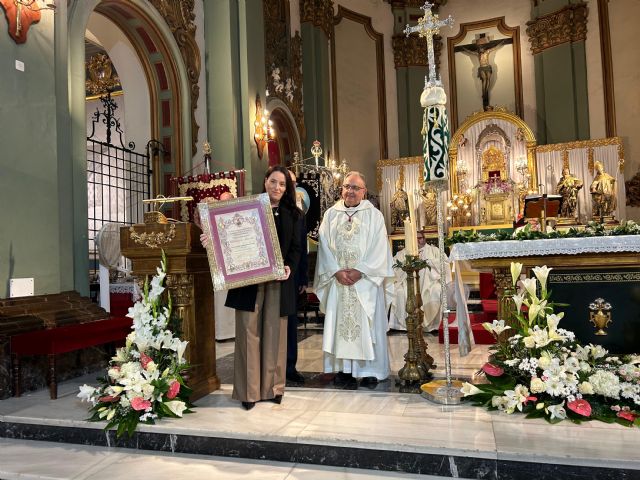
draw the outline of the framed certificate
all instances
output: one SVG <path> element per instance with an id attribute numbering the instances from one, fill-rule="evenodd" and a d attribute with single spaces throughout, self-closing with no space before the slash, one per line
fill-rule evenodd
<path id="1" fill-rule="evenodd" d="M 274 220 L 268 195 L 261 194 L 224 201 L 213 201 L 197 204 L 203 230 L 208 239 L 207 253 L 215 291 L 240 287 L 274 280 L 284 275 L 285 271 Z"/>

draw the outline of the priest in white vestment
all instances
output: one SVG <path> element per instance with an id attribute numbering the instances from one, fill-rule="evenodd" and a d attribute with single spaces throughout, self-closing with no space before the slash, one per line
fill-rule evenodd
<path id="1" fill-rule="evenodd" d="M 429 332 L 439 328 L 441 317 L 441 279 L 440 273 L 441 265 L 439 248 L 427 244 L 423 232 L 418 232 L 417 236 L 420 259 L 427 261 L 427 267 L 419 272 L 419 279 L 420 291 L 423 304 L 423 331 Z M 394 296 L 391 303 L 389 322 L 389 327 L 398 330 L 406 330 L 406 311 L 407 289 L 406 282 L 407 276 L 403 269 L 394 269 L 395 274 L 394 285 Z M 445 256 L 445 284 L 452 288 L 452 277 L 449 259 Z M 394 257 L 394 264 L 398 261 L 403 264 L 406 254 L 406 249 L 402 249 Z"/>
<path id="2" fill-rule="evenodd" d="M 325 212 L 319 231 L 318 255 L 314 281 L 315 292 L 320 301 L 320 308 L 325 314 L 323 340 L 324 362 L 324 373 L 341 372 L 341 375 L 363 378 L 363 383 L 370 384 L 387 378 L 389 374 L 389 362 L 387 340 L 388 324 L 386 314 L 392 294 L 392 261 L 383 214 L 365 199 L 366 187 L 364 177 L 357 172 L 351 172 L 346 176 L 342 191 L 342 199 Z"/>

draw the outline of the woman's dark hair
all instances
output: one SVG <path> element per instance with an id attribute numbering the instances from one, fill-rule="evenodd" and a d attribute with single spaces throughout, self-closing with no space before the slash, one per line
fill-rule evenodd
<path id="1" fill-rule="evenodd" d="M 280 204 L 283 205 L 293 212 L 295 218 L 297 218 L 301 213 L 296 204 L 295 187 L 291 179 L 289 171 L 284 167 L 280 165 L 275 165 L 268 169 L 265 174 L 265 180 L 269 178 L 273 172 L 280 172 L 285 176 L 286 188 L 285 192 L 280 200 Z M 263 186 L 263 192 L 267 190 Z"/>

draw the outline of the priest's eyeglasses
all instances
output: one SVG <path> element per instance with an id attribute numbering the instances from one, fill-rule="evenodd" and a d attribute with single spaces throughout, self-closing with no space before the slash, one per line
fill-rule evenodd
<path id="1" fill-rule="evenodd" d="M 355 192 L 359 192 L 359 191 L 364 189 L 366 187 L 361 187 L 357 185 L 344 184 L 342 187 L 344 190 L 352 190 Z"/>

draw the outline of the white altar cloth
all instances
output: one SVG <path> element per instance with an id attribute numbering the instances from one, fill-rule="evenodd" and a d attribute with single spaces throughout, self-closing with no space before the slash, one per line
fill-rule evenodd
<path id="1" fill-rule="evenodd" d="M 640 252 L 640 235 L 618 235 L 616 236 L 606 236 L 529 240 L 513 240 L 460 243 L 453 246 L 450 255 L 451 261 L 458 261 L 497 257 L 505 258 L 512 257 L 558 255 L 572 255 L 588 253 Z"/>

